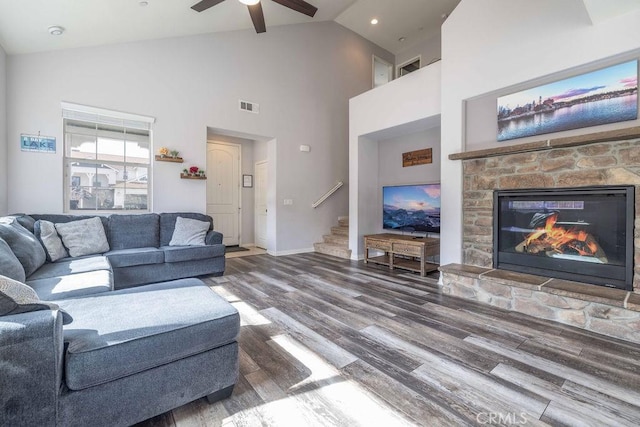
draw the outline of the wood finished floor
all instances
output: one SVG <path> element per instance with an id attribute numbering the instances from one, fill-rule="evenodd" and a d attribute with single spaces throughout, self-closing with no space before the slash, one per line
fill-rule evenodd
<path id="1" fill-rule="evenodd" d="M 382 268 L 314 253 L 279 257 L 261 255 L 229 259 L 224 277 L 205 279 L 215 291 L 229 300 L 241 312 L 240 357 L 240 378 L 231 398 L 209 406 L 204 398 L 147 421 L 138 426 L 348 426 L 569 425 L 606 426 L 640 426 L 640 346 L 555 323 L 440 294 L 436 279 L 398 271 L 391 273 Z"/>

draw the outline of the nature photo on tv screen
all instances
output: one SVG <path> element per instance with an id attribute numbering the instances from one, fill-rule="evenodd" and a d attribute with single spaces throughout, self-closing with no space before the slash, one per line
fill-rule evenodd
<path id="1" fill-rule="evenodd" d="M 435 184 L 406 185 L 398 186 L 383 186 L 383 228 L 393 230 L 407 232 L 440 233 L 440 183 Z"/>

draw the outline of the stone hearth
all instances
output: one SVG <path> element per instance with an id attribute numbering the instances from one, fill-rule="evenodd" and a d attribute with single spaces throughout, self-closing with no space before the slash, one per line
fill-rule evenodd
<path id="1" fill-rule="evenodd" d="M 640 342 L 640 128 L 632 128 L 516 145 L 452 155 L 450 159 L 463 161 L 463 265 L 456 264 L 441 267 L 443 286 L 443 292 L 488 303 L 503 308 L 557 321 L 630 341 Z M 544 277 L 492 269 L 493 209 L 493 189 L 510 189 L 581 187 L 596 185 L 634 185 L 636 189 L 636 213 L 634 225 L 634 275 L 632 292 Z"/>
<path id="2" fill-rule="evenodd" d="M 625 340 L 640 343 L 640 294 L 621 290 L 520 273 L 466 265 L 451 264 L 440 268 L 443 276 L 443 292 L 447 294 L 478 301 L 509 310 L 519 312 L 541 318 L 551 320 Z"/>

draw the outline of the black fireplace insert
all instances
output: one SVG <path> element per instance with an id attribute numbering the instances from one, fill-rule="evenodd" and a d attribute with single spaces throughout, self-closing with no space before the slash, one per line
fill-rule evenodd
<path id="1" fill-rule="evenodd" d="M 533 274 L 628 290 L 632 290 L 634 250 L 634 186 L 596 186 L 573 188 L 518 190 L 494 190 L 493 225 L 493 264 L 494 268 Z"/>

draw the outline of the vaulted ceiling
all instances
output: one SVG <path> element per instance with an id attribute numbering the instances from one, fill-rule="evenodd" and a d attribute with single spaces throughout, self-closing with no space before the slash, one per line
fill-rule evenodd
<path id="1" fill-rule="evenodd" d="M 199 0 L 0 0 L 0 44 L 9 55 L 69 48 L 192 35 L 213 32 L 252 29 L 253 25 L 246 6 L 235 0 L 226 0 L 202 12 L 196 12 L 190 8 Z M 270 27 L 291 24 L 322 21 L 335 21 L 393 53 L 397 53 L 405 48 L 418 42 L 438 35 L 444 17 L 453 10 L 460 0 L 306 0 L 318 9 L 313 19 L 270 0 L 261 0 L 268 33 Z M 62 26 L 65 30 L 61 36 L 50 36 L 48 28 L 52 26 Z M 374 26 L 370 22 L 372 18 L 377 18 L 380 22 Z"/>
<path id="2" fill-rule="evenodd" d="M 0 0 L 0 44 L 9 55 L 143 40 L 156 39 L 253 28 L 252 21 L 245 5 L 236 0 L 225 0 L 200 13 L 190 9 L 198 0 Z M 287 8 L 271 0 L 261 0 L 268 34 L 269 27 L 309 22 L 334 21 L 350 29 L 395 55 L 411 46 L 438 35 L 443 21 L 455 8 L 461 0 L 305 0 L 319 9 L 313 18 Z M 581 1 L 594 25 L 621 14 L 640 8 L 640 0 L 562 0 L 567 1 Z M 48 29 L 52 26 L 62 26 L 65 30 L 61 36 L 51 36 Z M 380 22 L 375 26 L 369 22 L 375 17 Z"/>

